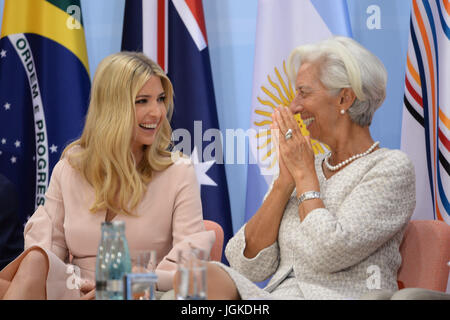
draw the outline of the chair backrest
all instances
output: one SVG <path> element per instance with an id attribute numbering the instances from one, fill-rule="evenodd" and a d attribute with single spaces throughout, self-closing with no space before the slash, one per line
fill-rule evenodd
<path id="1" fill-rule="evenodd" d="M 449 268 L 447 264 L 450 259 L 450 226 L 444 222 L 435 220 L 411 220 L 406 230 L 400 247 L 400 251 L 402 258 L 402 264 L 399 270 L 398 275 L 399 288 L 420 288 L 445 292 L 446 290 L 449 273 Z"/>
<path id="2" fill-rule="evenodd" d="M 214 231 L 216 235 L 216 239 L 214 244 L 211 249 L 210 256 L 210 260 L 217 261 L 221 261 L 222 257 L 223 247 L 224 237 L 224 233 L 222 227 L 217 223 L 211 220 L 204 220 L 204 224 L 207 231 L 212 230 Z"/>

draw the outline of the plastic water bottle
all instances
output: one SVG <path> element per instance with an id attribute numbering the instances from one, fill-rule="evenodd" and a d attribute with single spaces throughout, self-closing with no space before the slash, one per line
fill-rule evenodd
<path id="1" fill-rule="evenodd" d="M 131 262 L 127 240 L 125 234 L 125 223 L 122 221 L 113 221 L 112 223 L 113 229 L 110 250 L 110 260 L 108 266 L 108 273 L 107 288 L 109 299 L 116 300 L 120 300 L 124 299 L 123 293 L 124 275 L 131 272 Z"/>
<path id="2" fill-rule="evenodd" d="M 95 277 L 96 281 L 96 300 L 107 300 L 109 299 L 106 288 L 107 287 L 108 271 L 110 256 L 110 248 L 112 237 L 112 223 L 108 222 L 102 222 L 101 227 L 101 237 L 97 252 Z"/>

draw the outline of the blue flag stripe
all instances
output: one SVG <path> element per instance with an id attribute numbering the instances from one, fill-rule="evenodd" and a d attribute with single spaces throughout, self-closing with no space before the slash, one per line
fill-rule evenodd
<path id="1" fill-rule="evenodd" d="M 121 47 L 122 51 L 143 51 L 143 46 L 142 5 L 142 0 L 135 0 L 131 1 L 126 1 L 125 5 L 124 18 L 122 38 L 122 43 Z"/>

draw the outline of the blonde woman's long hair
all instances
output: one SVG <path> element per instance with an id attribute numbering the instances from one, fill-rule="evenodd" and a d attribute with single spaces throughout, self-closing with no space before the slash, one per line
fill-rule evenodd
<path id="1" fill-rule="evenodd" d="M 94 213 L 104 210 L 109 210 L 114 213 L 131 215 L 143 197 L 154 171 L 162 171 L 172 164 L 171 153 L 168 149 L 171 143 L 172 130 L 169 123 L 173 110 L 173 88 L 171 82 L 159 65 L 141 53 L 133 52 L 120 52 L 107 57 L 99 64 L 93 80 L 89 107 L 84 129 L 80 138 L 67 146 L 61 157 L 67 157 L 70 164 L 81 173 L 94 189 L 95 193 L 95 200 L 89 210 Z M 135 109 L 135 99 L 138 93 L 151 76 L 156 76 L 160 78 L 165 94 L 165 104 L 167 115 L 163 120 L 151 146 L 144 146 L 144 155 L 141 161 L 136 165 L 131 147 L 134 129 L 137 124 Z"/>

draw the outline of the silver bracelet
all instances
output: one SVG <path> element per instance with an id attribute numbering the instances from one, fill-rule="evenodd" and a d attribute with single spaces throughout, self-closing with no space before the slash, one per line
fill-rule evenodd
<path id="1" fill-rule="evenodd" d="M 304 201 L 312 199 L 317 199 L 321 197 L 321 196 L 320 192 L 314 191 L 308 191 L 302 194 L 297 198 L 297 202 L 298 206 Z"/>

